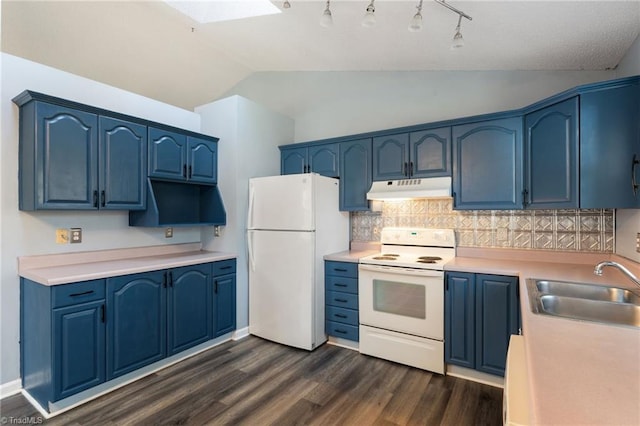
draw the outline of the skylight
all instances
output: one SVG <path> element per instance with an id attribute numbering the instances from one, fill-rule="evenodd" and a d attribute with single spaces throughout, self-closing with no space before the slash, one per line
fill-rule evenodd
<path id="1" fill-rule="evenodd" d="M 208 23 L 226 21 L 272 14 L 281 13 L 280 9 L 273 4 L 268 0 L 165 0 L 168 5 L 188 16 L 200 23 Z"/>

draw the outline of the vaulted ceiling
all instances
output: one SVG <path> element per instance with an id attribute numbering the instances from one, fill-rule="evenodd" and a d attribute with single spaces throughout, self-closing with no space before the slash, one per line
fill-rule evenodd
<path id="1" fill-rule="evenodd" d="M 418 1 L 376 0 L 377 25 L 366 29 L 359 24 L 368 2 L 364 0 L 334 0 L 331 4 L 334 26 L 325 29 L 318 24 L 326 1 L 290 0 L 291 7 L 278 14 L 217 23 L 199 24 L 161 1 L 26 1 L 2 0 L 2 51 L 48 65 L 188 109 L 215 99 L 255 71 L 381 71 L 460 70 L 602 70 L 615 68 L 640 32 L 640 1 L 448 1 L 472 17 L 473 21 L 461 20 L 465 47 L 451 51 L 450 44 L 457 21 L 456 14 L 430 0 L 423 2 L 424 29 L 420 32 L 408 32 L 407 26 Z"/>

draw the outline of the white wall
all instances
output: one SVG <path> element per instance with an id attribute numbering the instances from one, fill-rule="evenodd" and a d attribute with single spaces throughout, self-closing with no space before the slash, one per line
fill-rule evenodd
<path id="1" fill-rule="evenodd" d="M 14 96 L 28 89 L 135 116 L 140 117 L 194 131 L 200 131 L 200 115 L 99 83 L 3 53 L 0 58 L 2 73 L 0 101 L 1 110 L 0 175 L 1 258 L 0 303 L 0 385 L 19 379 L 19 278 L 17 274 L 17 256 L 157 245 L 200 241 L 200 228 L 175 228 L 173 239 L 165 239 L 163 229 L 129 228 L 127 212 L 19 212 L 18 207 L 18 126 L 19 108 L 10 101 Z M 71 245 L 55 245 L 55 228 L 81 227 L 83 231 L 83 243 Z"/>
<path id="2" fill-rule="evenodd" d="M 255 73 L 235 86 L 228 94 L 237 94 L 253 100 L 272 109 L 295 119 L 295 138 L 291 142 L 300 142 L 461 117 L 522 107 L 549 96 L 581 84 L 615 78 L 613 71 L 492 71 L 474 72 L 435 71 L 431 72 L 269 72 Z"/>
<path id="3" fill-rule="evenodd" d="M 640 75 L 640 34 L 632 44 L 623 58 L 618 65 L 615 71 L 618 78 L 637 75 Z"/>
<path id="4" fill-rule="evenodd" d="M 223 227 L 221 237 L 213 239 L 211 231 L 203 230 L 203 244 L 206 249 L 214 250 L 231 251 L 237 253 L 237 325 L 238 329 L 248 326 L 248 271 L 246 235 L 246 224 L 248 204 L 248 181 L 253 177 L 276 175 L 280 173 L 280 154 L 277 146 L 288 142 L 293 139 L 294 125 L 293 119 L 272 111 L 254 102 L 239 96 L 233 96 L 196 108 L 202 119 L 202 131 L 218 135 L 219 139 L 219 186 L 227 212 L 227 226 Z"/>

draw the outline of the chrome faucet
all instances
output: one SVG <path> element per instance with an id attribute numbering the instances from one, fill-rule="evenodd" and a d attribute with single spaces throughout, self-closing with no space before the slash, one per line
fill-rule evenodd
<path id="1" fill-rule="evenodd" d="M 624 266 L 616 262 L 612 261 L 603 261 L 596 265 L 594 270 L 594 274 L 598 276 L 602 276 L 603 268 L 607 266 L 611 266 L 615 267 L 625 274 L 627 277 L 637 285 L 640 286 L 640 280 Z"/>

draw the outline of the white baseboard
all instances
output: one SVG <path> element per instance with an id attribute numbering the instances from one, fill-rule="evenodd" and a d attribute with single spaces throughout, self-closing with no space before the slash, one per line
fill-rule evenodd
<path id="1" fill-rule="evenodd" d="M 249 336 L 249 327 L 247 327 L 234 331 L 232 337 L 230 338 L 234 341 L 236 341 L 242 339 L 248 336 Z"/>
<path id="2" fill-rule="evenodd" d="M 504 388 L 504 378 L 502 377 L 493 375 L 458 366 L 447 364 L 446 367 L 446 375 L 460 378 L 500 388 Z"/>
<path id="3" fill-rule="evenodd" d="M 328 336 L 327 344 L 333 345 L 352 350 L 359 351 L 359 343 L 357 342 L 346 339 L 341 338 L 332 336 Z"/>
<path id="4" fill-rule="evenodd" d="M 21 379 L 16 379 L 16 380 L 2 384 L 0 386 L 0 399 L 20 393 L 22 389 L 21 383 Z"/>

